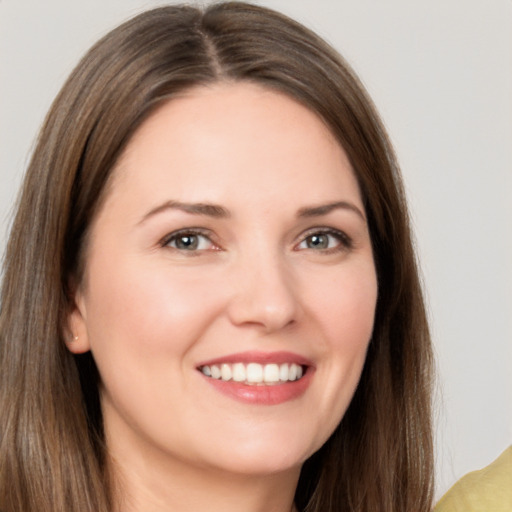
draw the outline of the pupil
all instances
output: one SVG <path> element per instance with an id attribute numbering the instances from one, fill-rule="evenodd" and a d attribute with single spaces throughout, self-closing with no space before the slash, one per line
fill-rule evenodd
<path id="1" fill-rule="evenodd" d="M 310 238 L 309 242 L 309 246 L 312 248 L 327 248 L 328 246 L 328 237 L 325 235 L 312 235 Z"/>
<path id="2" fill-rule="evenodd" d="M 197 236 L 193 235 L 186 235 L 179 237 L 176 242 L 177 247 L 180 249 L 189 249 L 187 250 L 195 249 L 197 248 L 198 242 Z"/>

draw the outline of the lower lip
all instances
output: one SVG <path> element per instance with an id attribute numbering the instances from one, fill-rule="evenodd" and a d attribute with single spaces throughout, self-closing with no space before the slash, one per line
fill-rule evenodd
<path id="1" fill-rule="evenodd" d="M 204 376 L 207 382 L 218 391 L 240 402 L 249 404 L 266 405 L 276 405 L 297 399 L 304 394 L 311 382 L 313 374 L 313 370 L 310 366 L 303 376 L 299 380 L 271 385 L 249 385 L 233 381 L 225 381 Z"/>

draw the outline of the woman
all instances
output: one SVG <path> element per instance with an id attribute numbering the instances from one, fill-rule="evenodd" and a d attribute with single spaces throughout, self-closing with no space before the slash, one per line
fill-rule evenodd
<path id="1" fill-rule="evenodd" d="M 287 511 L 291 510 L 430 511 L 432 487 L 432 451 L 430 417 L 430 343 L 399 173 L 386 134 L 362 86 L 337 54 L 309 30 L 274 12 L 245 4 L 227 3 L 201 10 L 190 7 L 164 7 L 144 13 L 111 32 L 90 50 L 65 84 L 46 119 L 26 177 L 5 259 L 1 320 L 1 439 L 0 508 L 9 511 L 103 511 L 232 509 Z"/>

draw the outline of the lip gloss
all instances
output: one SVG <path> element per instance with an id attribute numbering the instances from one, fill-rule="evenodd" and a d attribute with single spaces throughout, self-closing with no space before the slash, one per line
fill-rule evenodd
<path id="1" fill-rule="evenodd" d="M 295 399 L 301 396 L 307 390 L 312 378 L 313 372 L 309 367 L 303 376 L 299 380 L 280 383 L 270 385 L 260 384 L 249 385 L 244 383 L 236 382 L 232 380 L 226 381 L 203 376 L 209 384 L 220 392 L 237 400 L 243 402 L 250 404 L 271 405 L 275 405 Z"/>

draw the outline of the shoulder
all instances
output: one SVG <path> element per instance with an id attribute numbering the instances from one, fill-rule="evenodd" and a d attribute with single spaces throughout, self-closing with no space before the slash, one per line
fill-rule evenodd
<path id="1" fill-rule="evenodd" d="M 438 503 L 434 512 L 512 512 L 512 446 L 510 446 L 493 463 L 481 470 L 472 472 L 466 475 L 453 486 Z"/>

